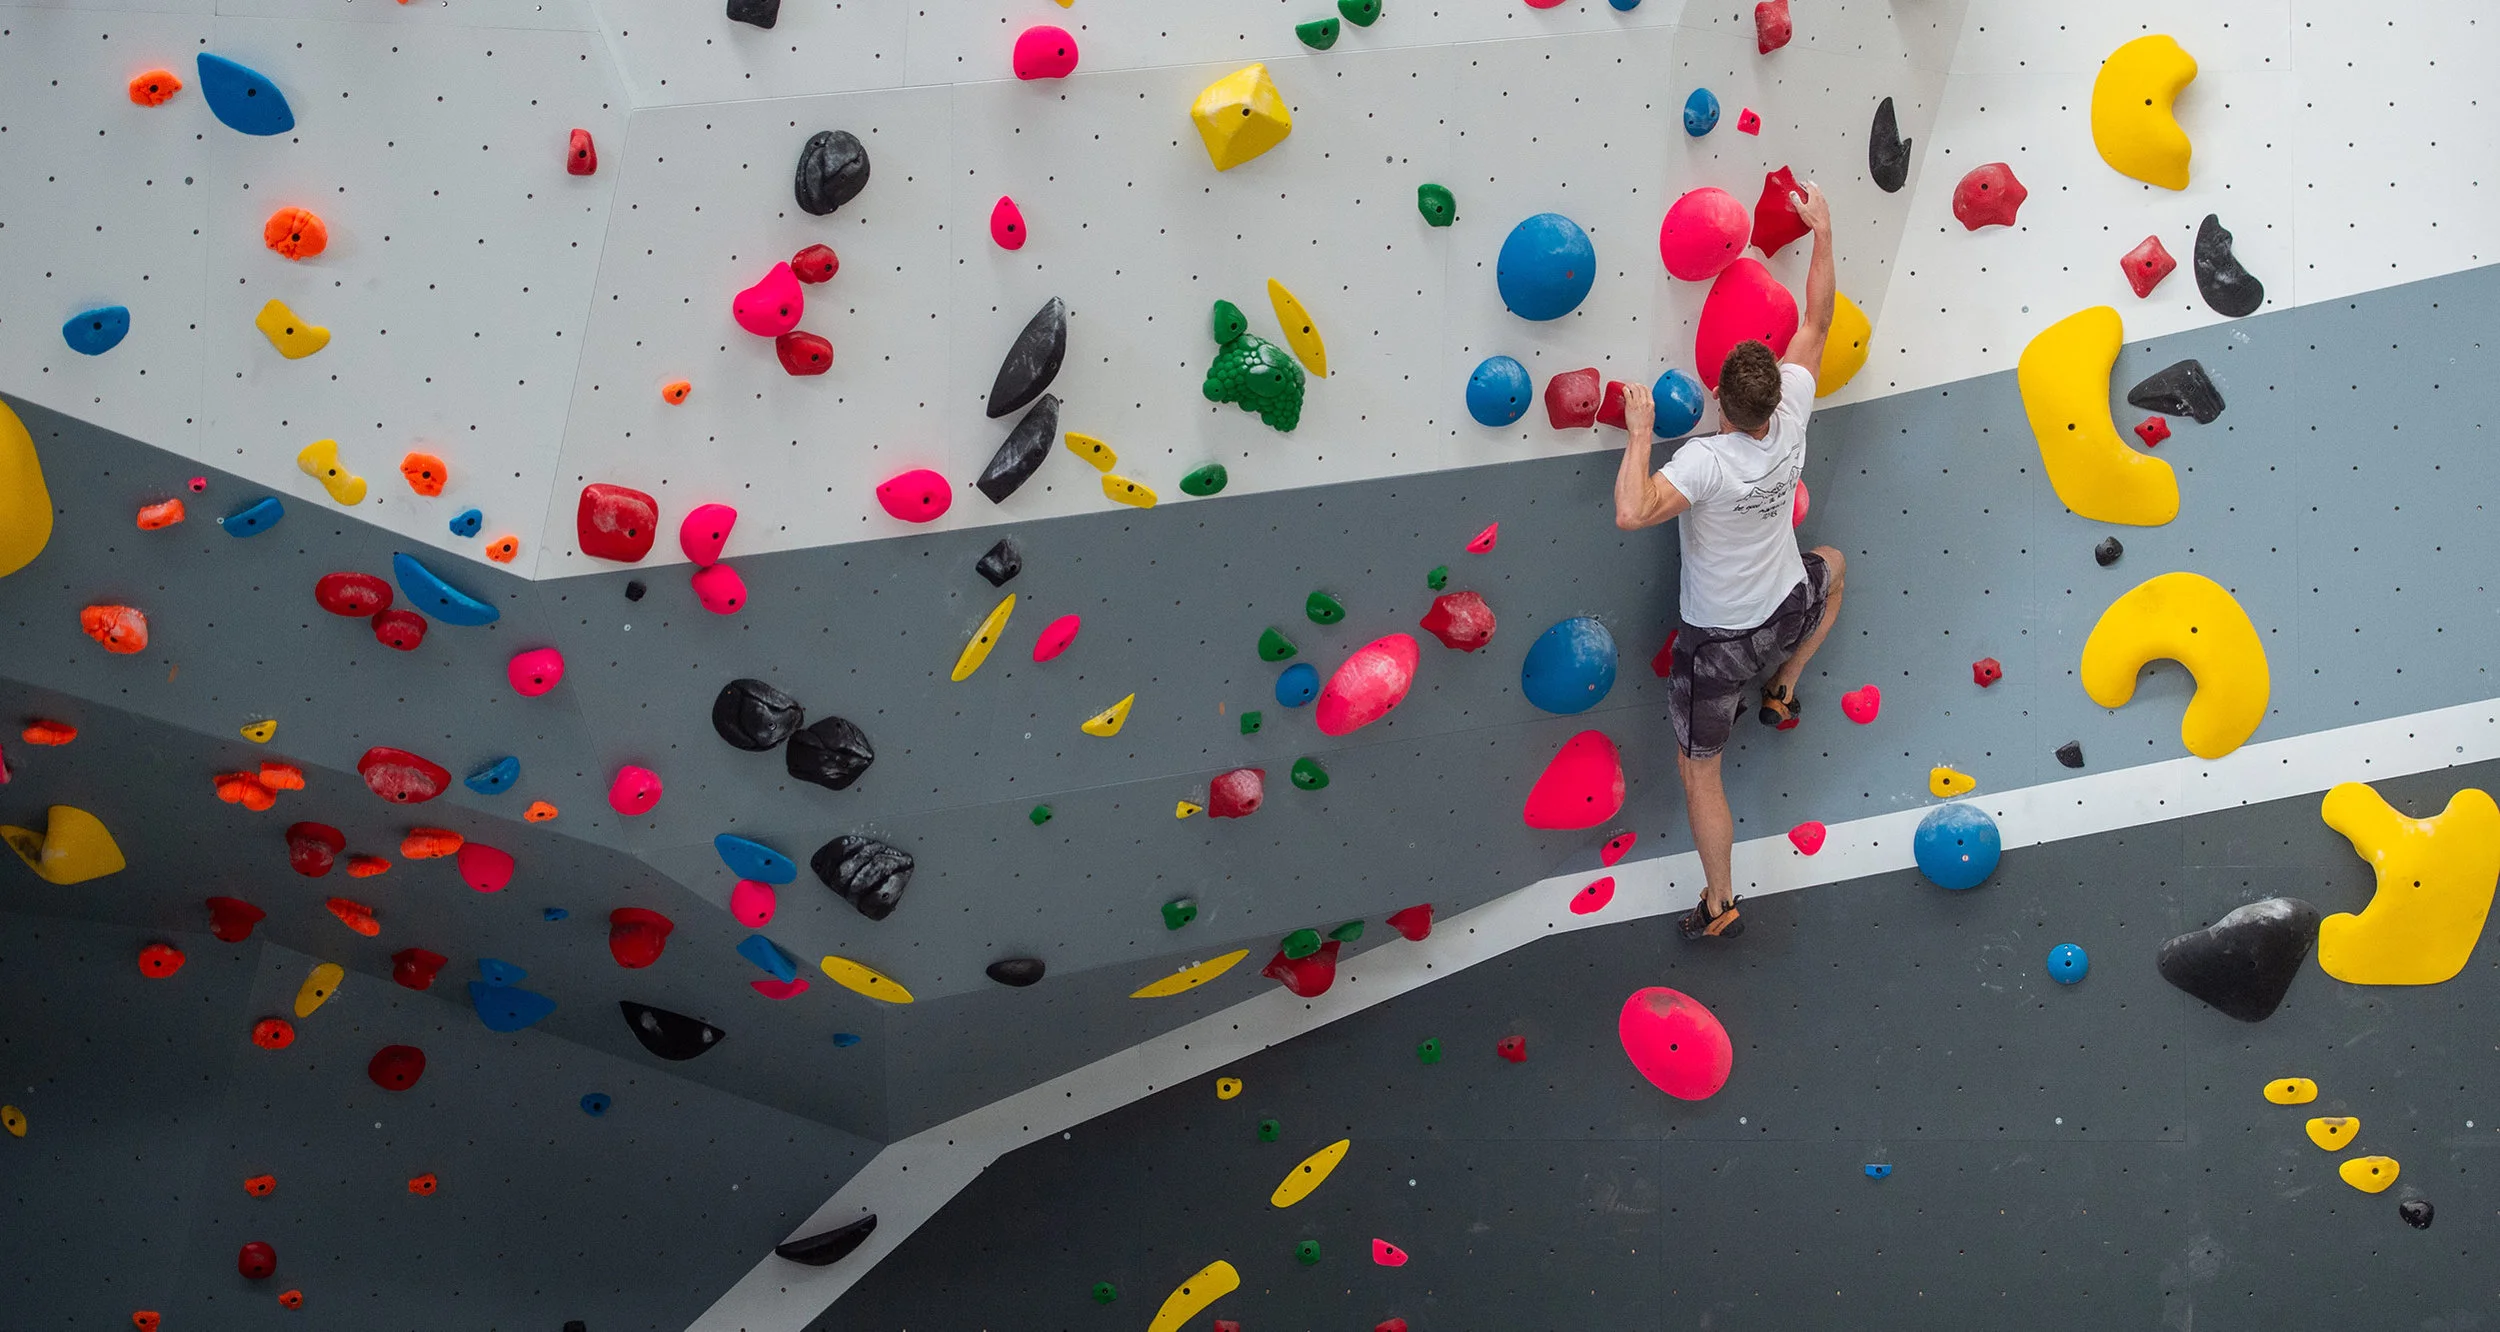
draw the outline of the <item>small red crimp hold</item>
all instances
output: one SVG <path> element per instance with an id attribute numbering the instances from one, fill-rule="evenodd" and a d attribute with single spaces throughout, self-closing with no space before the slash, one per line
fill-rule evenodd
<path id="1" fill-rule="evenodd" d="M 2002 665 L 1995 659 L 1990 657 L 1980 659 L 1972 664 L 1972 673 L 1975 684 L 1983 688 L 1991 686 L 2003 678 Z"/>
<path id="2" fill-rule="evenodd" d="M 1497 521 L 1486 527 L 1467 543 L 1465 548 L 1468 553 L 1477 554 L 1491 553 L 1498 543 L 1501 524 Z"/>
<path id="3" fill-rule="evenodd" d="M 1793 846 L 1802 854 L 1809 856 L 1816 855 L 1825 843 L 1827 835 L 1826 825 L 1818 821 L 1806 821 L 1791 828 L 1787 835 Z"/>
<path id="4" fill-rule="evenodd" d="M 1579 915 L 1593 914 L 1611 903 L 1616 887 L 1616 881 L 1613 876 L 1605 876 L 1593 881 L 1575 893 L 1568 904 L 1572 914 Z"/>
<path id="5" fill-rule="evenodd" d="M 186 959 L 181 950 L 167 943 L 153 942 L 143 947 L 139 955 L 138 966 L 143 976 L 153 979 L 169 978 L 181 969 Z"/>
<path id="6" fill-rule="evenodd" d="M 1408 941 L 1422 941 L 1430 935 L 1433 926 L 1434 910 L 1432 903 L 1421 903 L 1398 911 L 1387 918 L 1387 924 Z"/>
<path id="7" fill-rule="evenodd" d="M 429 624 L 421 615 L 403 608 L 394 608 L 379 612 L 372 617 L 370 623 L 377 642 L 398 651 L 413 651 L 423 644 Z"/>
<path id="8" fill-rule="evenodd" d="M 1752 244 L 1767 257 L 1776 256 L 1782 248 L 1810 233 L 1791 198 L 1800 191 L 1791 167 L 1784 166 L 1765 174 L 1764 184 L 1753 213 Z"/>
<path id="9" fill-rule="evenodd" d="M 2121 259 L 2122 269 L 2131 287 L 2139 298 L 2146 298 L 2176 267 L 2176 261 L 2166 250 L 2157 235 L 2149 235 Z"/>
<path id="10" fill-rule="evenodd" d="M 1419 627 L 1433 635 L 1448 648 L 1471 653 L 1489 643 L 1497 628 L 1496 615 L 1477 592 L 1471 590 L 1441 595 L 1419 622 Z"/>
<path id="11" fill-rule="evenodd" d="M 408 989 L 421 991 L 429 989 L 440 970 L 449 961 L 444 956 L 426 949 L 411 947 L 395 953 L 392 958 L 392 977 L 394 982 Z"/>
<path id="12" fill-rule="evenodd" d="M 1336 962 L 1341 946 L 1340 940 L 1329 939 L 1315 952 L 1299 959 L 1288 958 L 1280 949 L 1261 973 L 1276 980 L 1297 997 L 1312 998 L 1324 993 L 1332 986 L 1336 977 Z"/>
<path id="13" fill-rule="evenodd" d="M 1750 108 L 1741 109 L 1736 124 L 1737 131 L 1744 134 L 1758 136 L 1761 129 L 1761 120 L 1759 114 Z"/>
<path id="14" fill-rule="evenodd" d="M 598 159 L 593 137 L 587 129 L 573 128 L 570 132 L 566 163 L 568 174 L 576 176 L 589 176 L 597 173 Z"/>
<path id="15" fill-rule="evenodd" d="M 1264 769 L 1252 767 L 1241 767 L 1218 775 L 1210 781 L 1207 813 L 1211 819 L 1240 818 L 1256 813 L 1264 802 Z"/>
<path id="16" fill-rule="evenodd" d="M 658 530 L 658 507 L 651 495 L 630 487 L 606 483 L 590 483 L 581 489 L 577 511 L 577 545 L 584 555 L 621 563 L 637 563 L 649 553 Z"/>
<path id="17" fill-rule="evenodd" d="M 1504 1060 L 1515 1063 L 1525 1063 L 1527 1056 L 1525 1036 L 1512 1035 L 1501 1038 L 1497 1043 L 1496 1052 Z"/>
<path id="18" fill-rule="evenodd" d="M 2147 448 L 2155 447 L 2170 437 L 2172 433 L 2165 419 L 2158 415 L 2152 415 L 2134 427 L 2134 431 Z"/>
<path id="19" fill-rule="evenodd" d="M 670 919 L 658 912 L 642 908 L 628 907 L 615 909 L 610 915 L 609 949 L 618 967 L 630 969 L 646 968 L 659 960 L 674 926 Z"/>
<path id="20" fill-rule="evenodd" d="M 250 903 L 230 897 L 218 896 L 206 899 L 206 905 L 211 914 L 210 931 L 219 940 L 231 943 L 243 942 L 249 938 L 255 926 L 267 913 Z"/>
<path id="21" fill-rule="evenodd" d="M 257 1021 L 251 1031 L 251 1039 L 257 1047 L 272 1051 L 286 1048 L 292 1044 L 296 1035 L 291 1024 L 280 1018 L 270 1017 Z"/>
<path id="22" fill-rule="evenodd" d="M 1785 46 L 1793 37 L 1793 26 L 1788 0 L 1759 0 L 1754 12 L 1757 35 L 1758 53 L 1766 55 Z"/>
<path id="23" fill-rule="evenodd" d="M 1602 395 L 1602 378 L 1594 367 L 1559 373 L 1550 378 L 1544 394 L 1550 425 L 1557 430 L 1591 428 L 1596 422 Z"/>
<path id="24" fill-rule="evenodd" d="M 395 598 L 390 585 L 378 576 L 354 571 L 340 571 L 324 575 L 317 581 L 314 591 L 315 601 L 326 612 L 345 617 L 368 618 L 389 608 Z"/>
<path id="25" fill-rule="evenodd" d="M 297 874 L 309 877 L 325 877 L 334 868 L 337 856 L 345 851 L 346 839 L 339 829 L 323 823 L 304 821 L 290 825 L 285 834 L 290 866 Z"/>
<path id="26" fill-rule="evenodd" d="M 374 794 L 395 803 L 410 804 L 428 802 L 440 795 L 452 778 L 447 770 L 416 754 L 392 747 L 378 746 L 368 749 L 358 760 L 357 771 Z"/>
<path id="27" fill-rule="evenodd" d="M 815 285 L 829 280 L 839 272 L 839 260 L 835 250 L 820 243 L 810 245 L 797 252 L 789 262 L 794 275 L 803 283 Z"/>
<path id="28" fill-rule="evenodd" d="M 2006 163 L 1996 162 L 1977 167 L 1963 177 L 1955 189 L 1952 205 L 1953 216 L 1968 230 L 1975 231 L 1988 226 L 2013 226 L 2028 192 Z"/>
<path id="29" fill-rule="evenodd" d="M 238 1253 L 237 1270 L 243 1277 L 253 1280 L 261 1280 L 273 1275 L 276 1268 L 276 1256 L 272 1247 L 265 1242 L 253 1241 L 242 1245 Z"/>
<path id="30" fill-rule="evenodd" d="M 819 335 L 802 330 L 794 330 L 778 336 L 775 341 L 776 354 L 786 372 L 795 377 L 809 377 L 826 373 L 834 362 L 834 349 L 830 342 Z"/>
<path id="31" fill-rule="evenodd" d="M 1671 630 L 1660 650 L 1654 656 L 1650 666 L 1657 678 L 1668 678 L 1671 672 L 1674 647 L 1680 630 Z"/>
<path id="32" fill-rule="evenodd" d="M 414 1046 L 393 1044 L 384 1047 L 368 1062 L 368 1076 L 377 1086 L 390 1091 L 406 1091 L 418 1082 L 426 1068 L 426 1056 L 422 1050 Z"/>

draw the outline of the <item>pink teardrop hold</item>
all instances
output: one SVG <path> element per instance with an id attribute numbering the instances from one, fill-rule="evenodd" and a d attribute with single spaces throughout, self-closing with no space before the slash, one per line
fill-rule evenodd
<path id="1" fill-rule="evenodd" d="M 1801 477 L 1798 482 L 1792 513 L 1792 529 L 1801 525 L 1809 513 L 1811 501 L 1806 484 Z"/>
<path id="2" fill-rule="evenodd" d="M 943 475 L 928 469 L 916 469 L 897 476 L 879 485 L 876 490 L 877 499 L 888 514 L 900 520 L 913 523 L 928 523 L 946 513 L 952 504 L 952 486 Z"/>
<path id="3" fill-rule="evenodd" d="M 648 813 L 660 801 L 664 787 L 657 773 L 644 767 L 628 764 L 619 768 L 608 792 L 609 803 L 619 814 L 637 816 Z"/>
<path id="4" fill-rule="evenodd" d="M 990 233 L 993 240 L 1001 249 L 1012 251 L 1021 249 L 1027 237 L 1027 228 L 1021 211 L 1011 197 L 1001 196 L 994 206 L 990 219 Z"/>
<path id="5" fill-rule="evenodd" d="M 1066 650 L 1076 638 L 1081 628 L 1081 617 L 1071 614 L 1060 617 L 1045 628 L 1035 643 L 1031 658 L 1036 662 L 1046 662 L 1054 659 Z"/>
<path id="6" fill-rule="evenodd" d="M 1592 882 L 1574 894 L 1569 903 L 1571 913 L 1577 915 L 1588 915 L 1599 911 L 1611 903 L 1616 889 L 1616 882 L 1613 876 L 1606 876 Z"/>
<path id="7" fill-rule="evenodd" d="M 1784 354 L 1798 326 L 1798 311 L 1795 299 L 1760 262 L 1748 256 L 1737 259 L 1718 275 L 1705 299 L 1695 333 L 1695 365 L 1705 388 L 1715 390 L 1726 354 L 1739 342 L 1756 339 L 1767 344 L 1776 356 Z"/>
<path id="8" fill-rule="evenodd" d="M 733 298 L 733 317 L 741 328 L 759 337 L 775 338 L 796 328 L 804 312 L 805 300 L 802 287 L 786 262 L 775 264 L 765 277 Z"/>
<path id="9" fill-rule="evenodd" d="M 1499 523 L 1495 522 L 1484 529 L 1466 545 L 1465 549 L 1470 553 L 1481 554 L 1492 552 L 1499 539 Z"/>
<path id="10" fill-rule="evenodd" d="M 747 590 L 741 576 L 728 564 L 715 564 L 691 575 L 690 584 L 700 603 L 706 610 L 718 615 L 733 615 L 744 607 L 747 600 Z"/>
<path id="11" fill-rule="evenodd" d="M 564 679 L 565 662 L 561 652 L 551 646 L 517 653 L 507 663 L 507 676 L 510 686 L 523 697 L 534 698 L 546 694 Z"/>
<path id="12" fill-rule="evenodd" d="M 1400 1267 L 1406 1264 L 1409 1256 L 1405 1251 L 1384 1239 L 1374 1238 L 1371 1243 L 1373 1261 L 1378 1265 L 1389 1267 Z"/>
<path id="13" fill-rule="evenodd" d="M 737 509 L 720 503 L 706 503 L 690 511 L 682 522 L 679 534 L 681 549 L 689 560 L 701 567 L 710 567 L 721 558 L 726 542 L 737 521 Z"/>
<path id="14" fill-rule="evenodd" d="M 1807 821 L 1797 825 L 1787 832 L 1788 838 L 1800 853 L 1809 856 L 1816 854 L 1824 846 L 1827 836 L 1826 825 L 1818 821 Z"/>
<path id="15" fill-rule="evenodd" d="M 1617 747 L 1604 733 L 1590 729 L 1568 739 L 1535 782 L 1523 808 L 1523 819 L 1529 826 L 1544 829 L 1584 829 L 1606 821 L 1620 811 L 1626 794 L 1626 780 Z"/>
<path id="16" fill-rule="evenodd" d="M 508 886 L 515 873 L 516 861 L 511 854 L 471 839 L 465 841 L 456 855 L 455 866 L 460 878 L 477 892 L 485 893 L 499 892 Z"/>
<path id="17" fill-rule="evenodd" d="M 1741 257 L 1751 235 L 1752 219 L 1740 202 L 1726 190 L 1706 186 L 1685 192 L 1666 212 L 1658 239 L 1663 264 L 1672 277 L 1687 281 L 1707 281 Z"/>
<path id="18" fill-rule="evenodd" d="M 778 1001 L 790 999 L 807 992 L 811 986 L 808 978 L 798 977 L 786 982 L 775 979 L 750 981 L 751 988 L 765 998 Z"/>
<path id="19" fill-rule="evenodd" d="M 773 886 L 756 881 L 741 879 L 735 883 L 730 895 L 729 908 L 734 918 L 741 924 L 750 928 L 761 928 L 771 922 L 777 907 L 777 895 Z"/>
<path id="20" fill-rule="evenodd" d="M 1672 1097 L 1690 1101 L 1706 1099 L 1724 1087 L 1732 1069 L 1732 1044 L 1722 1024 L 1699 1001 L 1668 987 L 1648 987 L 1635 992 L 1626 999 L 1619 1018 L 1619 1039 L 1630 1061 L 1644 1077 Z"/>
<path id="21" fill-rule="evenodd" d="M 1315 703 L 1314 719 L 1320 732 L 1332 736 L 1342 736 L 1377 720 L 1399 705 L 1410 689 L 1420 657 L 1420 646 L 1410 634 L 1396 633 L 1376 640 L 1353 653 L 1332 676 Z"/>

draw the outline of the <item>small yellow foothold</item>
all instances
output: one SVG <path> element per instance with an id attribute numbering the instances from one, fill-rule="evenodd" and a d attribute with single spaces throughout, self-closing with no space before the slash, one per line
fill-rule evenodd
<path id="1" fill-rule="evenodd" d="M 2321 1149 L 2331 1152 L 2338 1151 L 2351 1143 L 2360 1125 L 2358 1117 L 2316 1117 L 2306 1121 L 2306 1131 L 2311 1140 Z"/>
<path id="2" fill-rule="evenodd" d="M 1239 1288 L 1240 1280 L 1236 1269 L 1226 1261 L 1218 1260 L 1205 1266 L 1185 1281 L 1168 1296 L 1149 1326 L 1148 1332 L 1178 1332 L 1220 1297 Z"/>
<path id="3" fill-rule="evenodd" d="M 274 719 L 268 719 L 240 727 L 240 734 L 245 738 L 255 743 L 267 744 L 274 736 L 279 723 Z"/>
<path id="4" fill-rule="evenodd" d="M 1109 499 L 1140 508 L 1153 508 L 1158 501 L 1157 493 L 1152 489 L 1139 483 L 1117 475 L 1105 474 L 1102 484 L 1104 492 Z"/>
<path id="5" fill-rule="evenodd" d="M 1242 1089 L 1241 1079 L 1232 1077 L 1220 1077 L 1216 1083 L 1216 1094 L 1219 1100 L 1230 1100 L 1240 1096 Z"/>
<path id="6" fill-rule="evenodd" d="M 2411 819 L 2393 808 L 2368 785 L 2348 782 L 2331 789 L 2322 805 L 2322 818 L 2374 867 L 2376 885 L 2372 899 L 2362 912 L 2329 914 L 2320 924 L 2317 959 L 2326 973 L 2350 984 L 2421 985 L 2442 983 L 2458 975 L 2474 952 L 2500 882 L 2500 808 L 2487 793 L 2473 787 L 2457 790 L 2439 816 Z"/>
<path id="7" fill-rule="evenodd" d="M 340 965 L 326 962 L 315 966 L 300 987 L 294 1001 L 294 1014 L 300 1018 L 309 1016 L 333 996 L 344 977 L 344 970 Z"/>
<path id="8" fill-rule="evenodd" d="M 1179 994 L 1217 978 L 1246 958 L 1249 954 L 1246 948 L 1198 963 L 1155 981 L 1133 992 L 1130 998 L 1161 998 Z"/>
<path id="9" fill-rule="evenodd" d="M 0 1128 L 4 1128 L 12 1137 L 25 1138 L 28 1127 L 27 1120 L 23 1112 L 13 1105 L 0 1105 Z"/>
<path id="10" fill-rule="evenodd" d="M 2174 116 L 2175 97 L 2199 72 L 2195 60 L 2169 35 L 2147 35 L 2122 44 L 2106 59 L 2094 82 L 2088 120 L 2095 147 L 2108 165 L 2125 176 L 2173 190 L 2184 190 L 2190 181 L 2191 141 Z"/>
<path id="11" fill-rule="evenodd" d="M 1929 784 L 1931 794 L 1941 798 L 1956 796 L 1975 789 L 1976 783 L 1974 778 L 1949 767 L 1940 766 L 1930 769 Z"/>
<path id="12" fill-rule="evenodd" d="M 53 529 L 54 512 L 36 449 L 27 428 L 6 402 L 0 402 L 0 578 L 14 572 L 33 560 L 45 548 Z"/>
<path id="13" fill-rule="evenodd" d="M 2017 360 L 2017 387 L 2048 477 L 2059 501 L 2085 520 L 2151 527 L 2175 519 L 2181 502 L 2172 464 L 2127 446 L 2119 436 L 2110 410 L 2110 373 L 2123 339 L 2123 323 L 2115 308 L 2098 305 L 2053 324 L 2031 340 Z"/>
<path id="14" fill-rule="evenodd" d="M 2194 678 L 2195 688 L 2181 721 L 2181 738 L 2188 751 L 2208 760 L 2225 757 L 2243 744 L 2264 719 L 2270 698 L 2270 673 L 2263 644 L 2248 615 L 2224 587 L 2198 574 L 2176 572 L 2151 578 L 2115 600 L 2094 625 L 2082 650 L 2078 676 L 2091 701 L 2109 709 L 2123 706 L 2133 697 L 2141 667 L 2160 658 L 2180 661 Z"/>
<path id="15" fill-rule="evenodd" d="M 873 999 L 896 1004 L 908 1004 L 914 1002 L 912 994 L 898 982 L 874 969 L 848 959 L 828 955 L 822 959 L 820 966 L 825 975 L 840 985 Z"/>
<path id="16" fill-rule="evenodd" d="M 1185 819 L 1202 812 L 1203 806 L 1184 799 L 1176 802 L 1175 813 L 1176 819 Z"/>
<path id="17" fill-rule="evenodd" d="M 1275 1189 L 1271 1196 L 1271 1205 L 1281 1208 L 1290 1207 L 1306 1198 L 1325 1180 L 1342 1161 L 1350 1148 L 1350 1140 L 1341 1140 L 1310 1155 L 1296 1166 Z"/>
<path id="18" fill-rule="evenodd" d="M 1326 346 L 1308 311 L 1294 294 L 1272 277 L 1267 284 L 1271 303 L 1289 348 L 1313 377 L 1325 379 L 1328 375 Z"/>
<path id="19" fill-rule="evenodd" d="M 1117 454 L 1107 443 L 1095 437 L 1070 430 L 1064 437 L 1064 445 L 1068 450 L 1100 471 L 1108 473 L 1117 463 Z"/>
<path id="20" fill-rule="evenodd" d="M 2264 1098 L 2271 1103 L 2282 1105 L 2293 1105 L 2304 1104 L 2314 1101 L 2319 1091 L 2314 1080 L 2303 1077 L 2287 1077 L 2268 1082 L 2263 1089 Z"/>
<path id="21" fill-rule="evenodd" d="M 1135 698 L 1133 692 L 1110 707 L 1081 723 L 1080 729 L 1087 734 L 1103 737 L 1117 736 L 1128 717 Z"/>
<path id="22" fill-rule="evenodd" d="M 2401 1166 L 2395 1159 L 2383 1156 L 2367 1156 L 2346 1160 L 2339 1167 L 2339 1175 L 2346 1183 L 2363 1192 L 2374 1194 L 2384 1191 L 2396 1181 Z"/>
<path id="23" fill-rule="evenodd" d="M 109 831 L 96 816 L 72 806 L 56 805 L 49 807 L 46 830 L 41 833 L 15 826 L 0 826 L 0 837 L 37 875 L 52 884 L 67 886 L 116 873 L 126 867 L 126 860 Z"/>
<path id="24" fill-rule="evenodd" d="M 979 669 L 1002 636 L 1017 600 L 1017 594 L 1008 593 L 989 613 L 960 654 L 951 677 L 956 683 L 966 679 Z"/>
<path id="25" fill-rule="evenodd" d="M 312 324 L 300 318 L 282 301 L 272 299 L 265 304 L 255 319 L 255 325 L 281 355 L 290 360 L 305 358 L 323 350 L 330 343 L 331 335 L 329 328 Z"/>
<path id="26" fill-rule="evenodd" d="M 296 462 L 299 470 L 319 481 L 334 501 L 344 506 L 353 506 L 361 502 L 367 491 L 366 479 L 345 471 L 339 460 L 337 441 L 323 438 L 308 445 L 297 454 Z"/>
<path id="27" fill-rule="evenodd" d="M 1816 381 L 1816 397 L 1827 397 L 1843 388 L 1863 367 L 1868 357 L 1871 341 L 1871 322 L 1861 309 L 1843 293 L 1835 292 L 1835 307 Z"/>
<path id="28" fill-rule="evenodd" d="M 1195 101 L 1190 112 L 1216 170 L 1225 171 L 1257 157 L 1281 143 L 1291 132 L 1292 116 L 1264 64 L 1252 64 L 1210 84 Z"/>

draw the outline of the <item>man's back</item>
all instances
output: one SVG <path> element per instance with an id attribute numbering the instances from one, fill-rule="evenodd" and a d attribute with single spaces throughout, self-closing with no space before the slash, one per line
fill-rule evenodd
<path id="1" fill-rule="evenodd" d="M 1682 563 L 1679 617 L 1686 623 L 1706 628 L 1747 629 L 1765 622 L 1805 574 L 1791 518 L 1805 460 L 1806 428 L 1815 390 L 1814 374 L 1799 365 L 1781 365 L 1781 402 L 1761 439 L 1733 431 L 1686 441 L 1659 471 L 1692 505 L 1678 519 Z"/>

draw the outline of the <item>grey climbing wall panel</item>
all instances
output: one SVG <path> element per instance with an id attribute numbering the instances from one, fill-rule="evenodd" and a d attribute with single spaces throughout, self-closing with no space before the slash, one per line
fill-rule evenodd
<path id="1" fill-rule="evenodd" d="M 1755 1328 L 2471 1326 L 2500 1314 L 2478 1221 L 2500 1203 L 2488 1170 L 2500 1136 L 2488 1094 L 2500 1067 L 2479 1015 L 2500 999 L 2500 965 L 2488 940 L 2460 977 L 2437 988 L 2351 988 L 2307 966 L 2282 1009 L 2262 1025 L 2234 1022 L 2162 982 L 2151 963 L 2160 942 L 2258 897 L 2293 892 L 2332 912 L 2368 902 L 2370 871 L 2303 797 L 2010 853 L 1989 885 L 1954 895 L 1903 872 L 1758 900 L 1741 941 L 1686 946 L 1661 917 L 1536 943 L 1221 1070 L 1247 1084 L 1237 1100 L 1219 1101 L 1209 1078 L 1163 1092 L 1001 1160 L 814 1325 L 835 1332 L 928 1326 L 1070 1328 L 1135 1325 L 1183 1278 L 1219 1256 L 1239 1268 L 1244 1286 L 1206 1314 L 1254 1327 L 1365 1327 L 1397 1315 L 1419 1328 Z M 1621 1055 L 1614 1020 L 1627 994 L 1662 984 L 1699 996 L 1728 1025 L 1737 1050 L 1731 1082 L 1708 1102 L 1676 1103 L 1645 1083 Z M 2500 783 L 2500 763 L 2382 782 L 2400 810 L 2433 814 L 2459 786 Z M 1307 1202 L 1279 1211 L 1265 1198 L 1302 1156 L 1341 1137 L 1354 1143 L 1345 1163 Z M 2341 1155 L 2395 1156 L 2403 1173 L 2389 1193 L 2365 1196 L 2335 1178 Z M 2355 1145 L 2333 1156 L 2309 1144 L 2306 1117 L 2348 1114 L 2363 1120 Z M 2054 984 L 2042 963 L 2060 941 L 2085 945 L 2094 967 L 2078 986 Z M 2289 1074 L 2319 1081 L 2313 1106 L 2271 1106 L 2260 1087 Z M 2420 1196 L 2439 1208 L 2428 1233 L 2403 1225 L 2396 1204 Z M 1374 1236 L 1413 1255 L 1400 1270 L 1371 1264 Z M 1495 1055 L 1507 1035 L 1527 1038 L 1524 1064 Z M 1107 1312 L 1087 1292 L 1107 1279 L 1121 1296 Z M 1303 1268 L 1292 1249 L 1317 1238 L 1323 1261 Z M 1437 1066 L 1415 1056 L 1426 1037 L 1447 1047 Z M 1279 1118 L 1282 1140 L 1259 1143 L 1257 1122 Z"/>

